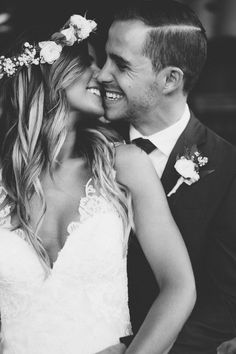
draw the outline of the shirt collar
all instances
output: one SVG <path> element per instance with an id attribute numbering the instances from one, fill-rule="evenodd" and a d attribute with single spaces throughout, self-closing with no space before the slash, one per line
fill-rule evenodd
<path id="1" fill-rule="evenodd" d="M 167 156 L 169 156 L 177 141 L 180 136 L 186 127 L 189 121 L 190 117 L 190 113 L 188 105 L 186 104 L 184 112 L 181 118 L 175 123 L 167 128 L 164 129 L 154 134 L 147 136 L 142 135 L 140 132 L 131 125 L 130 128 L 130 139 L 131 141 L 137 138 L 147 138 L 163 153 Z"/>

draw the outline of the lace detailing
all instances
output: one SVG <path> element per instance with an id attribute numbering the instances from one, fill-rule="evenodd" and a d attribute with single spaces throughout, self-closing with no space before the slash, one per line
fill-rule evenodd
<path id="1" fill-rule="evenodd" d="M 95 194 L 97 193 L 92 183 L 92 178 L 91 178 L 86 185 L 85 192 L 86 190 L 86 196 L 81 199 L 79 208 L 79 212 L 81 220 L 79 221 L 83 222 L 89 218 L 89 217 L 93 217 L 95 214 L 100 213 L 105 213 L 110 211 L 114 212 L 116 210 L 115 209 L 111 204 L 107 202 L 103 193 L 101 189 L 99 195 Z"/>
<path id="2" fill-rule="evenodd" d="M 21 229 L 19 228 L 13 231 L 13 232 L 17 234 L 18 236 L 24 240 L 26 240 L 26 237 L 24 231 Z"/>
<path id="3" fill-rule="evenodd" d="M 119 215 L 115 208 L 111 205 L 113 204 L 107 202 L 106 198 L 102 190 L 99 191 L 99 195 L 98 193 L 94 187 L 92 178 L 90 178 L 85 187 L 85 197 L 81 198 L 78 210 L 80 217 L 80 221 L 78 222 L 72 222 L 68 225 L 67 230 L 70 235 L 75 229 L 79 227 L 80 223 L 82 223 L 89 219 L 98 214 L 113 212 L 114 212 L 118 215 Z"/>

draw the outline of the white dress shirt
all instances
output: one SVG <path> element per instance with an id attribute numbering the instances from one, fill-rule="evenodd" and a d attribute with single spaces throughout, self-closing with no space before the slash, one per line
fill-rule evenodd
<path id="1" fill-rule="evenodd" d="M 157 148 L 149 154 L 149 156 L 160 179 L 165 168 L 167 162 L 172 150 L 174 147 L 178 139 L 186 127 L 189 121 L 190 117 L 190 112 L 187 104 L 186 104 L 184 112 L 181 118 L 175 123 L 167 128 L 160 131 L 154 134 L 147 136 L 142 135 L 140 132 L 131 125 L 129 135 L 130 133 L 130 139 L 131 141 L 137 138 L 145 138 L 150 140 Z"/>

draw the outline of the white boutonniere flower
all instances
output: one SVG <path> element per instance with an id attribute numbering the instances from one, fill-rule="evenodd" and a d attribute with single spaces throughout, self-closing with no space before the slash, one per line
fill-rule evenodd
<path id="1" fill-rule="evenodd" d="M 58 44 L 57 44 L 53 41 L 42 41 L 44 42 L 39 42 L 39 46 L 41 49 L 40 53 L 41 63 L 46 63 L 51 64 L 59 58 L 62 50 L 62 46 Z"/>
<path id="2" fill-rule="evenodd" d="M 185 183 L 190 186 L 192 184 L 197 182 L 200 178 L 200 168 L 207 164 L 208 162 L 208 158 L 206 157 L 201 156 L 201 154 L 198 150 L 196 145 L 193 145 L 191 149 L 187 148 L 186 147 L 185 152 L 183 156 L 179 157 L 177 157 L 177 160 L 174 166 L 174 167 L 178 173 L 181 177 L 178 179 L 176 184 L 173 188 L 167 195 L 169 197 L 176 192 L 179 187 L 184 183 Z M 208 171 L 208 173 L 212 172 L 213 171 Z"/>

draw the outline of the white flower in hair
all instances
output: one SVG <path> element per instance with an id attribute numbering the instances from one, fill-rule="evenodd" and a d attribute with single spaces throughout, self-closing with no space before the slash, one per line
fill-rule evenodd
<path id="1" fill-rule="evenodd" d="M 4 65 L 3 63 L 4 69 L 4 70 L 8 76 L 13 75 L 15 72 L 15 65 L 13 61 L 9 58 L 8 57 L 5 61 Z"/>
<path id="2" fill-rule="evenodd" d="M 82 40 L 87 38 L 93 30 L 95 30 L 97 26 L 96 22 L 92 20 L 87 20 L 86 18 L 79 15 L 72 15 L 70 18 L 70 24 L 76 28 L 78 42 L 82 41 Z"/>
<path id="3" fill-rule="evenodd" d="M 73 27 L 70 27 L 60 31 L 60 33 L 62 33 L 66 38 L 66 45 L 71 46 L 74 44 L 77 39 L 75 35 L 75 31 Z"/>
<path id="4" fill-rule="evenodd" d="M 70 23 L 74 26 L 76 26 L 79 30 L 82 27 L 87 25 L 88 20 L 84 17 L 80 15 L 75 15 L 77 14 L 70 16 Z"/>
<path id="5" fill-rule="evenodd" d="M 44 42 L 39 42 L 39 46 L 41 49 L 40 53 L 41 63 L 47 62 L 45 63 L 51 64 L 60 57 L 61 52 L 62 50 L 62 46 L 58 44 L 57 44 L 53 41 L 42 41 Z"/>
<path id="6" fill-rule="evenodd" d="M 93 20 L 89 20 L 92 31 L 96 30 L 97 27 L 97 23 Z"/>
<path id="7" fill-rule="evenodd" d="M 84 25 L 80 30 L 79 35 L 80 38 L 77 40 L 79 41 L 84 39 L 88 37 L 90 34 L 92 30 L 91 29 L 90 23 L 87 23 L 85 27 Z"/>
<path id="8" fill-rule="evenodd" d="M 71 46 L 82 41 L 88 37 L 89 37 L 90 33 L 96 29 L 97 25 L 95 21 L 86 19 L 86 18 L 79 15 L 72 15 L 65 25 L 60 31 L 55 33 L 51 36 L 51 40 L 47 41 L 43 41 L 33 45 L 27 42 L 24 43 L 22 52 L 17 56 L 10 57 L 0 56 L 0 79 L 4 77 L 5 75 L 9 77 L 14 76 L 20 67 L 43 64 L 45 63 L 52 64 L 60 57 L 62 50 L 64 46 Z"/>

